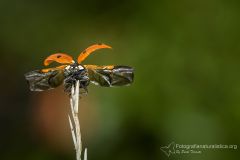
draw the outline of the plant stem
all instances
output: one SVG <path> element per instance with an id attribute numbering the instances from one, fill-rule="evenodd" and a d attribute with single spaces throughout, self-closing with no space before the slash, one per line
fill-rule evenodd
<path id="1" fill-rule="evenodd" d="M 81 160 L 82 146 L 81 133 L 80 129 L 80 125 L 78 115 L 79 97 L 79 81 L 77 81 L 75 85 L 72 86 L 71 93 L 70 102 L 71 110 L 72 120 L 70 115 L 68 115 L 73 141 L 75 147 L 76 153 L 76 158 L 77 160 Z M 84 156 L 84 160 L 87 160 L 87 149 L 85 149 Z"/>

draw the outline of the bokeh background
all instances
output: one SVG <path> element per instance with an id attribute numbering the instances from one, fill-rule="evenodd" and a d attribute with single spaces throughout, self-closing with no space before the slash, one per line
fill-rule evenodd
<path id="1" fill-rule="evenodd" d="M 134 160 L 186 159 L 184 160 L 207 159 L 212 160 L 239 159 L 240 155 L 239 149 L 235 150 L 226 149 L 212 150 L 204 150 L 202 154 L 173 155 L 168 158 L 159 148 L 173 142 L 181 144 L 240 144 L 240 2 L 236 0 L 160 0 L 156 1 L 138 0 L 100 0 L 79 1 L 70 0 L 64 1 L 0 0 L 0 112 L 0 160 L 70 160 L 75 159 L 75 153 L 68 124 L 69 100 L 61 87 L 55 90 L 38 93 L 30 92 L 23 75 L 30 70 L 43 68 L 43 60 L 50 54 L 61 51 L 77 57 L 79 53 L 89 45 L 100 42 L 111 45 L 114 50 L 104 50 L 98 51 L 87 59 L 83 64 L 121 64 L 135 67 L 135 82 L 131 87 L 111 88 L 103 88 L 91 85 L 88 96 L 84 96 L 80 101 L 80 118 L 84 147 L 88 147 L 88 156 L 90 160 Z"/>

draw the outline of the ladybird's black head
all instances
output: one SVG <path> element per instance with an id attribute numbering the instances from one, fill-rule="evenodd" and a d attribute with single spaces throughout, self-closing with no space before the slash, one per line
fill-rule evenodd
<path id="1" fill-rule="evenodd" d="M 75 62 L 69 65 L 72 67 L 77 67 L 79 64 L 77 62 Z"/>
<path id="2" fill-rule="evenodd" d="M 87 70 L 83 67 L 85 66 L 79 65 L 79 64 L 75 62 L 75 63 L 68 65 L 65 69 L 65 75 L 66 77 L 73 74 L 80 74 L 78 73 L 82 72 Z"/>

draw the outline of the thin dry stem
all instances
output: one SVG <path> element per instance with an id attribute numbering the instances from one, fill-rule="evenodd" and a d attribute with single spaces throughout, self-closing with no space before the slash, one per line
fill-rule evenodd
<path id="1" fill-rule="evenodd" d="M 68 116 L 69 118 L 69 120 L 71 131 L 74 144 L 74 146 L 78 145 L 76 143 L 76 137 L 75 133 L 72 122 L 70 116 Z M 76 149 L 76 148 L 75 147 L 75 149 Z"/>
<path id="2" fill-rule="evenodd" d="M 69 121 L 72 134 L 72 136 L 76 152 L 76 158 L 77 160 L 81 160 L 82 146 L 81 133 L 80 129 L 80 125 L 78 115 L 79 96 L 79 81 L 77 81 L 75 85 L 72 86 L 71 92 L 70 103 L 71 107 L 72 121 L 70 115 L 69 116 Z M 87 160 L 87 149 L 85 149 L 84 156 L 84 160 Z M 75 123 L 72 123 L 73 122 Z"/>

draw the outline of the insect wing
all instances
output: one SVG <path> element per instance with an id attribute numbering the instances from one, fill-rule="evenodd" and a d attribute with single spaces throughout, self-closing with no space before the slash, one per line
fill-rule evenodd
<path id="1" fill-rule="evenodd" d="M 47 72 L 43 72 L 40 70 L 34 70 L 36 71 L 32 71 L 25 74 L 25 77 L 28 82 L 29 86 L 31 91 L 42 91 L 51 89 L 55 88 L 63 83 L 64 78 L 64 74 L 62 70 L 54 70 Z"/>
<path id="2" fill-rule="evenodd" d="M 98 66 L 90 65 L 86 65 L 83 67 L 87 68 L 89 76 L 91 82 L 97 85 L 104 86 L 104 87 L 123 86 L 130 85 L 133 81 L 134 76 L 134 72 L 133 68 L 126 66 Z"/>
<path id="3" fill-rule="evenodd" d="M 121 86 L 130 85 L 133 81 L 134 75 L 134 71 L 132 67 L 124 66 L 115 66 L 112 71 L 112 75 L 111 73 L 110 75 L 112 82 L 110 83 L 114 86 Z"/>

